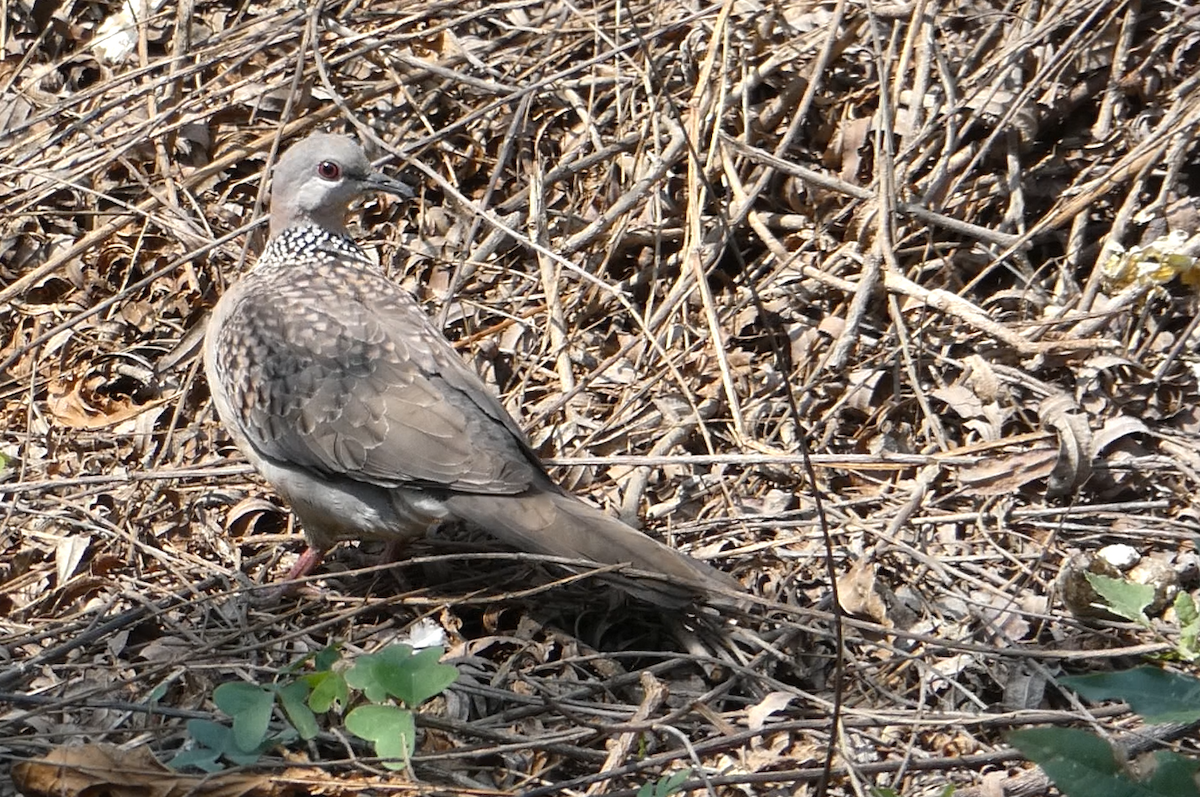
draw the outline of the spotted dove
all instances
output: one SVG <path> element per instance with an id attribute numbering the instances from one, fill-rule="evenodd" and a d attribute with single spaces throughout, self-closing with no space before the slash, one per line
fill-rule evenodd
<path id="1" fill-rule="evenodd" d="M 411 196 L 407 186 L 374 170 L 358 144 L 346 136 L 315 134 L 292 146 L 276 164 L 271 197 L 270 239 L 254 267 L 219 299 L 207 331 L 204 350 L 206 374 L 217 412 L 240 450 L 293 509 L 310 544 L 290 577 L 310 572 L 338 540 L 382 539 L 396 544 L 420 535 L 440 521 L 466 520 L 520 550 L 610 565 L 623 563 L 664 576 L 666 580 L 617 578 L 618 586 L 654 603 L 674 607 L 740 589 L 730 577 L 651 538 L 569 494 L 551 481 L 514 419 L 429 320 L 411 295 L 389 280 L 349 236 L 345 224 L 349 203 L 363 193 L 379 191 Z"/>

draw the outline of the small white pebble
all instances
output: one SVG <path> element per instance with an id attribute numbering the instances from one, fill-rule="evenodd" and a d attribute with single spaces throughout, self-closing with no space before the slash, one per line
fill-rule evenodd
<path id="1" fill-rule="evenodd" d="M 1111 544 L 1097 551 L 1097 555 L 1118 570 L 1122 572 L 1129 570 L 1141 560 L 1141 556 L 1133 547 L 1123 544 Z"/>
<path id="2" fill-rule="evenodd" d="M 415 650 L 419 650 L 430 647 L 446 645 L 447 637 L 445 630 L 437 623 L 429 618 L 423 618 L 412 626 L 407 634 L 407 639 L 403 640 Z"/>

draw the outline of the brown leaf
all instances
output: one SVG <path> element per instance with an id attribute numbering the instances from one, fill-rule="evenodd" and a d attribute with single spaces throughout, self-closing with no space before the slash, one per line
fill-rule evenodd
<path id="1" fill-rule="evenodd" d="M 1102 428 L 1095 436 L 1093 441 L 1095 452 L 1098 454 L 1103 452 L 1110 445 L 1120 439 L 1132 434 L 1146 434 L 1150 430 L 1142 420 L 1126 415 L 1121 415 L 1106 420 Z"/>
<path id="2" fill-rule="evenodd" d="M 783 691 L 775 691 L 770 693 L 759 703 L 747 709 L 746 716 L 748 728 L 754 731 L 760 730 L 769 716 L 785 708 L 796 695 L 792 693 Z"/>
<path id="3" fill-rule="evenodd" d="M 1041 704 L 1044 696 L 1047 683 L 1047 679 L 1042 670 L 1027 670 L 1018 666 L 1013 666 L 1006 674 L 1003 685 L 1004 694 L 1003 701 L 1004 707 L 1010 711 L 1029 710 L 1037 709 Z"/>
<path id="4" fill-rule="evenodd" d="M 838 579 L 838 602 L 847 613 L 871 619 L 885 626 L 891 626 L 887 613 L 887 606 L 880 592 L 883 587 L 877 583 L 877 575 L 875 563 L 867 561 L 859 561 L 853 565 L 850 571 Z"/>
<path id="5" fill-rule="evenodd" d="M 286 527 L 286 514 L 280 506 L 268 500 L 255 496 L 251 496 L 241 501 L 228 511 L 225 522 L 225 532 L 231 536 L 239 538 L 256 534 L 278 533 Z"/>
<path id="6" fill-rule="evenodd" d="M 1062 393 L 1046 398 L 1039 407 L 1039 415 L 1043 424 L 1053 429 L 1058 434 L 1059 448 L 1058 458 L 1049 476 L 1046 494 L 1048 498 L 1060 497 L 1077 491 L 1091 475 L 1094 450 L 1092 434 L 1085 415 L 1081 413 L 1072 398 Z"/>
<path id="7" fill-rule="evenodd" d="M 110 427 L 161 406 L 172 400 L 174 396 L 157 398 L 144 404 L 137 404 L 129 399 L 116 400 L 103 395 L 99 390 L 105 380 L 103 376 L 95 374 L 86 378 L 67 381 L 58 381 L 52 384 L 49 390 L 46 403 L 48 412 L 61 424 L 73 429 L 92 430 Z"/>
<path id="8" fill-rule="evenodd" d="M 66 583 L 76 572 L 91 541 L 91 535 L 64 535 L 58 539 L 55 549 L 55 557 L 57 582 L 60 586 Z"/>
<path id="9" fill-rule="evenodd" d="M 960 469 L 957 475 L 959 482 L 973 494 L 984 496 L 990 496 L 1014 493 L 1031 481 L 1048 476 L 1054 469 L 1057 458 L 1056 452 L 1050 449 L 1042 448 L 984 460 L 980 464 Z"/>
<path id="10" fill-rule="evenodd" d="M 960 384 L 942 387 L 932 390 L 930 395 L 940 400 L 961 417 L 965 419 L 977 418 L 983 415 L 983 404 L 979 397 L 969 388 Z"/>
<path id="11" fill-rule="evenodd" d="M 108 743 L 56 748 L 43 758 L 15 763 L 12 768 L 12 778 L 15 786 L 25 797 L 60 797 L 64 795 L 105 794 L 111 797 L 183 797 L 187 795 L 207 795 L 211 797 L 277 797 L 298 793 L 298 786 L 281 783 L 271 777 L 230 773 L 195 777 L 182 775 L 161 764 L 145 746 L 126 751 Z"/>
<path id="12" fill-rule="evenodd" d="M 991 365 L 984 358 L 977 354 L 972 354 L 965 358 L 964 362 L 969 368 L 969 372 L 966 378 L 968 384 L 983 403 L 995 402 L 1000 397 L 1002 390 L 1002 384 Z"/>

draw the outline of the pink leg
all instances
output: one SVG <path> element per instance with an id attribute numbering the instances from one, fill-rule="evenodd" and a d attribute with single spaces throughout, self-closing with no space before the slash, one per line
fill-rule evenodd
<path id="1" fill-rule="evenodd" d="M 391 539 L 385 543 L 381 558 L 385 562 L 394 562 L 398 561 L 405 546 L 406 541 Z"/>
<path id="2" fill-rule="evenodd" d="M 309 546 L 299 558 L 285 577 L 271 586 L 257 591 L 258 596 L 255 600 L 262 603 L 273 603 L 294 593 L 299 585 L 296 580 L 309 574 L 321 564 L 325 554 L 324 550 Z"/>
<path id="3" fill-rule="evenodd" d="M 283 580 L 285 582 L 290 582 L 309 574 L 321 564 L 325 554 L 325 550 L 309 546 L 293 566 Z"/>

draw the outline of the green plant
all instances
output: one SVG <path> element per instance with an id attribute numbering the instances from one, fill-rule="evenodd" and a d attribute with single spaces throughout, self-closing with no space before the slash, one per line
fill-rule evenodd
<path id="1" fill-rule="evenodd" d="M 1154 600 L 1155 590 L 1153 586 L 1087 572 L 1086 577 L 1092 588 L 1110 611 L 1117 615 L 1150 629 L 1152 625 L 1144 612 Z M 1181 591 L 1176 597 L 1173 605 L 1176 617 L 1180 625 L 1180 636 L 1174 651 L 1174 656 L 1186 661 L 1195 661 L 1200 658 L 1200 614 L 1191 595 Z"/>
<path id="2" fill-rule="evenodd" d="M 1059 789 L 1070 797 L 1200 797 L 1195 775 L 1200 769 L 1200 761 L 1163 750 L 1131 763 L 1102 739 L 1086 731 L 1063 728 L 1039 728 L 1013 732 L 1009 741 L 1028 758 L 1038 764 Z M 1063 678 L 1062 683 L 1090 700 L 1121 699 L 1128 702 L 1132 710 L 1151 723 L 1171 722 L 1190 723 L 1200 720 L 1200 680 L 1150 667 L 1141 667 L 1129 671 Z"/>
<path id="3" fill-rule="evenodd" d="M 1144 611 L 1153 602 L 1155 590 L 1151 585 L 1135 583 L 1124 579 L 1114 578 L 1089 572 L 1085 574 L 1088 582 L 1107 608 L 1118 616 L 1143 625 L 1150 624 Z"/>
<path id="4" fill-rule="evenodd" d="M 270 748 L 299 739 L 310 740 L 320 732 L 317 714 L 340 713 L 354 702 L 359 703 L 345 715 L 344 726 L 351 733 L 371 743 L 387 769 L 404 769 L 415 747 L 415 723 L 412 710 L 446 689 L 458 676 L 457 668 L 439 662 L 444 651 L 439 646 L 414 652 L 410 646 L 396 643 L 374 654 L 363 654 L 345 667 L 339 650 L 332 646 L 292 664 L 274 683 L 263 685 L 241 682 L 221 684 L 212 692 L 216 707 L 233 719 L 230 726 L 207 720 L 190 720 L 186 726 L 195 744 L 175 757 L 170 764 L 177 768 L 192 766 L 210 772 L 223 769 L 222 760 L 239 765 L 253 764 Z M 269 727 L 281 708 L 285 727 L 272 734 Z M 314 670 L 296 675 L 310 660 Z"/>
<path id="5" fill-rule="evenodd" d="M 1195 661 L 1200 658 L 1200 613 L 1191 595 L 1185 592 L 1181 592 L 1175 597 L 1174 606 L 1177 620 L 1180 624 L 1180 637 L 1175 650 L 1185 661 Z"/>
<path id="6" fill-rule="evenodd" d="M 637 792 L 637 797 L 669 797 L 679 791 L 684 783 L 692 774 L 692 769 L 684 769 L 661 776 L 658 780 L 645 783 Z"/>

